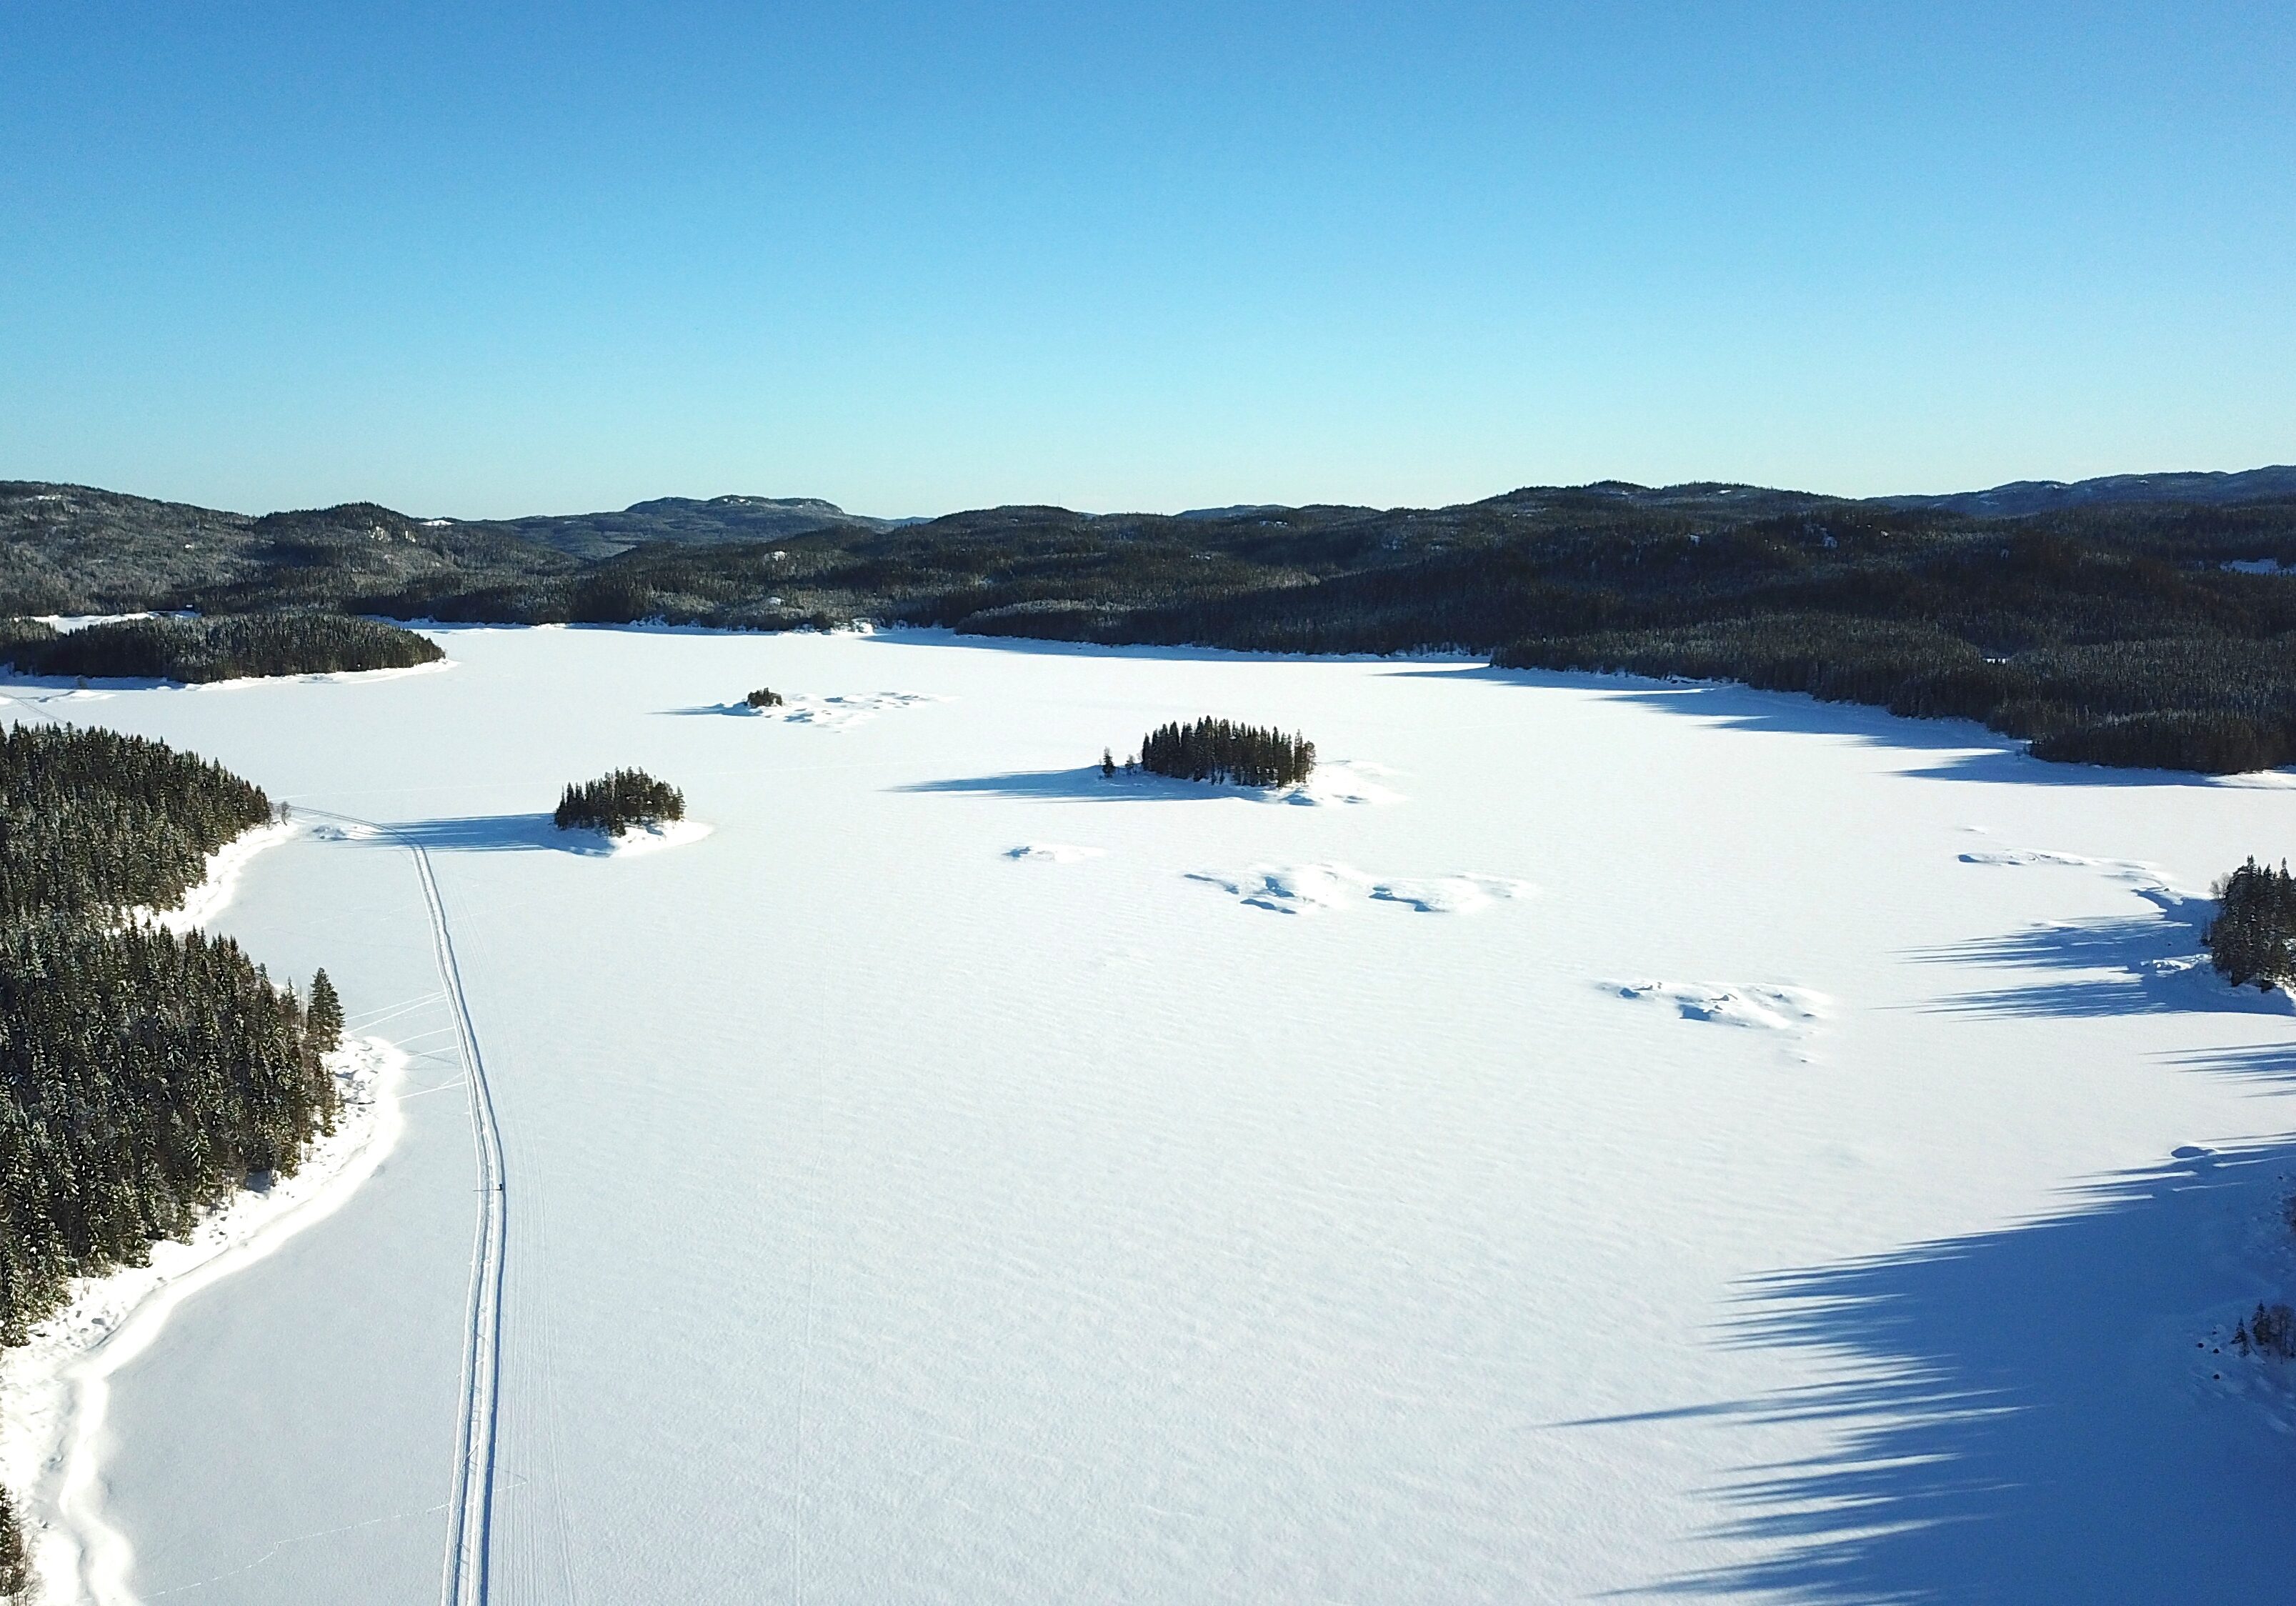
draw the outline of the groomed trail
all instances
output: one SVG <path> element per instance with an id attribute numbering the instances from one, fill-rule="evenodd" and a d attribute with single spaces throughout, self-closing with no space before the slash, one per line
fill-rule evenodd
<path id="1" fill-rule="evenodd" d="M 308 814 L 370 831 L 399 842 L 412 856 L 422 888 L 442 987 L 446 993 L 460 1053 L 465 1063 L 478 1167 L 480 1203 L 473 1257 L 461 1402 L 441 1586 L 442 1606 L 483 1606 L 488 1594 L 488 1559 L 499 1396 L 501 1316 L 506 1229 L 506 1197 L 503 1153 L 491 1090 L 428 849 L 385 823 L 308 807 Z"/>

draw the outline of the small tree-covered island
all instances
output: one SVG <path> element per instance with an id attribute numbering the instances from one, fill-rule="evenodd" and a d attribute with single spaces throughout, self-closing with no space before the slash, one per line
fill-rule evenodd
<path id="1" fill-rule="evenodd" d="M 683 820 L 685 802 L 680 790 L 636 768 L 623 768 L 587 783 L 568 784 L 553 817 L 560 831 L 594 830 L 612 837 L 635 828 L 652 827 Z"/>
<path id="2" fill-rule="evenodd" d="M 1149 773 L 1177 779 L 1267 788 L 1294 784 L 1308 779 L 1316 762 L 1316 746 L 1301 735 L 1206 717 L 1186 725 L 1172 722 L 1144 735 L 1136 764 Z M 1102 762 L 1103 775 L 1114 774 L 1113 755 L 1104 751 Z"/>

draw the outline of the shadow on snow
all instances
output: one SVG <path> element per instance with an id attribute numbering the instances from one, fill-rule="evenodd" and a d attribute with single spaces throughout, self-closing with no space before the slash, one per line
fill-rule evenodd
<path id="1" fill-rule="evenodd" d="M 415 846 L 434 852 L 482 852 L 541 850 L 594 855 L 608 851 L 603 837 L 593 831 L 559 831 L 550 813 L 448 817 L 390 824 L 362 840 L 378 847 Z"/>
<path id="2" fill-rule="evenodd" d="M 2095 918 L 2036 925 L 2018 932 L 1912 952 L 1916 961 L 1958 964 L 1973 963 L 2038 972 L 2046 979 L 2025 984 L 1947 996 L 1929 1006 L 1942 1012 L 2046 1018 L 2083 1018 L 2186 1012 L 2290 1015 L 2288 994 L 2233 987 L 2216 973 L 2205 956 L 2202 936 L 2216 913 L 2215 901 L 2154 888 L 2137 888 L 2137 894 L 2156 906 L 2157 915 Z"/>
<path id="3" fill-rule="evenodd" d="M 2111 1175 L 2073 1191 L 2070 1209 L 2045 1219 L 1822 1267 L 1776 1272 L 1743 1284 L 1722 1343 L 1811 1352 L 1832 1380 L 1759 1400 L 1690 1405 L 1646 1416 L 1829 1424 L 1837 1437 L 1825 1453 L 1798 1462 L 1747 1467 L 1710 1495 L 1729 1515 L 1708 1537 L 1762 1547 L 1756 1559 L 1668 1578 L 1625 1594 L 1700 1597 L 1759 1595 L 1805 1602 L 2094 1602 L 2112 1606 L 2201 1599 L 2284 1598 L 2296 1562 L 2296 1530 L 2284 1513 L 2296 1408 L 2296 1364 L 2219 1354 L 2213 1347 L 2254 1304 L 2296 1296 L 2296 1249 L 2283 1211 L 2296 1178 L 2296 1141 L 2280 1139 L 2222 1153 L 2181 1148 L 2170 1163 Z M 2290 1013 L 2287 996 L 2229 988 L 2198 955 L 2212 901 L 2143 887 L 2155 915 L 2054 924 L 1914 955 L 2064 973 L 2032 985 L 1946 999 L 1938 1007 L 2046 1016 L 2169 1011 Z M 2296 1080 L 2296 1043 L 2192 1053 L 2170 1061 L 2181 1069 Z"/>
<path id="4" fill-rule="evenodd" d="M 1825 1455 L 1751 1469 L 1712 1493 L 1730 1516 L 1710 1537 L 1764 1545 L 1764 1556 L 1624 1593 L 1691 1597 L 1763 1594 L 1799 1602 L 2152 1603 L 2188 1600 L 2284 1599 L 2296 1564 L 2296 1525 L 2285 1520 L 2290 1444 L 2262 1398 L 2242 1398 L 2213 1373 L 2288 1402 L 2296 1399 L 2296 1364 L 2216 1355 L 2210 1344 L 2259 1300 L 2285 1298 L 2292 1290 L 2259 1268 L 2257 1233 L 2276 1234 L 2281 1249 L 2262 1265 L 2284 1274 L 2292 1263 L 2280 1213 L 2296 1145 L 2284 1141 L 2226 1154 L 2181 1149 L 2174 1163 L 2113 1176 L 2079 1190 L 2074 1209 L 2053 1218 L 1827 1267 L 1774 1274 L 1748 1287 L 1724 1342 L 1817 1352 L 1839 1379 L 1774 1397 L 1651 1415 L 1830 1423 L 1840 1438 Z"/>
<path id="5" fill-rule="evenodd" d="M 1015 772 L 917 783 L 890 789 L 901 792 L 947 793 L 1048 800 L 1084 800 L 1112 802 L 1222 798 L 1259 798 L 1267 795 L 1254 789 L 1177 780 L 1142 773 L 1105 777 L 1096 764 L 1069 769 Z"/>
<path id="6" fill-rule="evenodd" d="M 2003 783 L 2106 787 L 2296 786 L 2296 774 L 2283 770 L 2233 778 L 2155 769 L 2129 769 L 2049 762 L 2031 758 L 2021 742 L 1965 719 L 1914 719 L 1867 704 L 1821 701 L 1807 693 L 1766 691 L 1728 682 L 1687 682 L 1595 673 L 1425 666 L 1392 670 L 1398 676 L 1601 692 L 1611 697 L 1733 729 L 1850 737 L 1870 745 L 1939 755 L 1935 765 L 1906 772 L 1921 778 Z"/>

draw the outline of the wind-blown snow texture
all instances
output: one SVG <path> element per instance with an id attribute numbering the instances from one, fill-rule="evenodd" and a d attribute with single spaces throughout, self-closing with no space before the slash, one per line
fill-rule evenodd
<path id="1" fill-rule="evenodd" d="M 1742 691 L 1489 672 L 1455 663 L 1318 662 L 877 637 L 456 630 L 457 673 L 373 684 L 118 694 L 101 717 L 215 757 L 288 800 L 398 825 L 430 848 L 497 1103 L 509 1195 L 494 1601 L 1558 1602 L 1637 1591 L 2007 1602 L 2277 1598 L 2295 1561 L 2284 1379 L 2210 1347 L 2245 1306 L 2296 1286 L 2277 1200 L 2296 1020 L 2186 964 L 2206 910 L 2184 896 L 2243 856 L 2286 850 L 2291 790 L 2031 765 L 1975 731 Z M 283 974 L 324 962 L 353 1008 L 403 1006 L 416 1094 L 395 1158 L 337 1217 L 187 1307 L 113 1389 L 112 1511 L 148 1596 L 398 1602 L 436 1594 L 472 1237 L 471 1139 L 415 879 L 390 839 L 343 832 L 263 855 L 220 922 Z M 1376 807 L 1271 807 L 1263 795 L 1103 782 L 1095 760 L 1160 721 L 1210 712 L 1306 731 Z M 603 857 L 561 850 L 537 823 L 566 780 L 625 763 L 670 779 L 714 832 L 668 852 Z M 868 720 L 689 717 L 758 684 Z"/>

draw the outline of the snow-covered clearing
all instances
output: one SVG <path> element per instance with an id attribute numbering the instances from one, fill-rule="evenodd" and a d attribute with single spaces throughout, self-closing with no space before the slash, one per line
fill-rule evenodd
<path id="1" fill-rule="evenodd" d="M 257 685 L 218 699 L 120 691 L 100 717 L 214 756 L 292 804 L 390 827 L 307 833 L 250 864 L 219 922 L 284 975 L 327 964 L 360 1031 L 393 1034 L 410 1056 L 407 1129 L 390 1161 L 324 1225 L 184 1305 L 112 1381 L 103 1508 L 144 1599 L 393 1602 L 437 1594 L 461 1394 L 476 1207 L 462 1037 L 442 1003 L 409 841 L 428 852 L 496 1107 L 506 1209 L 489 1554 L 493 1601 L 1549 1602 L 1635 1594 L 2006 1602 L 2277 1598 L 2296 1559 L 2284 1507 L 2296 1370 L 2226 1348 L 2242 1313 L 2296 1289 L 2284 1090 L 2296 1068 L 2296 1024 L 2281 998 L 2230 993 L 2192 958 L 2211 878 L 2287 848 L 2289 788 L 2038 766 L 1974 730 L 1733 689 L 1492 672 L 1453 662 L 1308 661 L 878 635 L 452 630 L 459 673 L 374 686 Z M 1152 725 L 1209 712 L 1300 730 L 1332 756 L 1324 806 L 1098 773 Z M 678 785 L 713 832 L 673 854 L 550 852 L 547 810 L 565 783 L 632 763 Z M 693 718 L 752 684 L 827 709 L 901 692 L 866 720 Z"/>

